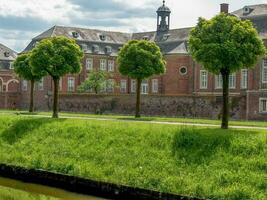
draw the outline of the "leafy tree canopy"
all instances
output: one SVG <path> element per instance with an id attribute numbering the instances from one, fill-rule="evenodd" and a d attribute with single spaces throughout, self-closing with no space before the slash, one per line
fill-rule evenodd
<path id="1" fill-rule="evenodd" d="M 21 78 L 27 80 L 39 81 L 42 77 L 42 74 L 33 74 L 32 72 L 32 68 L 29 63 L 30 53 L 26 53 L 18 56 L 14 62 L 14 70 L 17 75 Z"/>
<path id="2" fill-rule="evenodd" d="M 130 78 L 139 79 L 144 79 L 149 77 L 153 75 L 163 74 L 165 71 L 165 62 L 162 55 L 159 47 L 153 42 L 151 42 L 143 40 L 137 41 L 138 40 L 133 40 L 124 45 L 124 46 L 121 50 L 118 57 L 119 69 L 120 73 L 123 75 L 129 76 Z"/>
<path id="3" fill-rule="evenodd" d="M 92 89 L 96 94 L 100 92 L 106 85 L 107 73 L 106 73 L 103 71 L 93 71 L 91 72 L 90 72 L 87 79 L 80 85 L 78 89 L 80 92 L 84 92 L 88 91 Z"/>
<path id="4" fill-rule="evenodd" d="M 191 32 L 189 41 L 190 47 L 190 51 L 193 57 L 208 70 L 213 73 L 218 74 L 224 72 L 232 73 L 244 67 L 248 68 L 253 66 L 257 61 L 259 56 L 264 55 L 266 52 L 264 45 L 257 32 L 250 21 L 246 20 L 241 20 L 237 17 L 222 13 L 210 20 L 206 20 L 200 17 L 198 24 Z"/>
<path id="5" fill-rule="evenodd" d="M 74 40 L 61 36 L 57 37 L 54 37 L 42 40 L 33 50 L 31 55 L 30 62 L 33 67 L 33 72 L 38 74 L 40 73 L 44 75 L 50 75 L 54 79 L 58 79 L 68 73 L 74 74 L 80 72 L 81 68 L 81 60 L 83 56 L 83 53 L 79 46 L 78 46 Z"/>

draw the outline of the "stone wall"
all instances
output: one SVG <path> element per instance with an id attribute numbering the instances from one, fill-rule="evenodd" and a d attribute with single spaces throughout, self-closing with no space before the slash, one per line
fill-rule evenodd
<path id="1" fill-rule="evenodd" d="M 1 93 L 0 91 L 0 108 L 3 109 L 16 109 L 20 108 L 19 96 L 18 93 L 3 92 Z"/>
<path id="2" fill-rule="evenodd" d="M 148 96 L 142 96 L 142 114 L 150 116 L 169 116 L 192 117 L 211 118 L 216 119 L 220 117 L 220 114 L 222 102 L 222 97 L 213 97 L 209 96 L 205 97 L 201 96 L 170 96 L 150 95 Z M 69 95 L 67 94 L 61 94 L 60 99 L 60 110 L 63 111 L 79 112 L 100 113 L 105 114 L 109 113 L 124 114 L 134 114 L 135 108 L 135 95 L 102 95 L 74 94 Z M 246 97 L 232 97 L 231 110 L 231 119 L 244 119 L 245 115 Z"/>

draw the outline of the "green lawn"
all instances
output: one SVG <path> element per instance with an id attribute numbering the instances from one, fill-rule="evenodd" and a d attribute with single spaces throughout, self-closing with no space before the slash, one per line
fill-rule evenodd
<path id="1" fill-rule="evenodd" d="M 0 163 L 4 163 L 31 168 L 43 169 L 98 180 L 161 191 L 193 196 L 216 199 L 252 199 L 265 200 L 267 196 L 267 135 L 266 131 L 226 130 L 206 128 L 186 129 L 178 126 L 143 124 L 132 122 L 65 119 L 56 120 L 45 118 L 35 118 L 9 115 L 5 116 L 0 115 Z"/>
<path id="2" fill-rule="evenodd" d="M 61 112 L 59 115 L 62 117 L 78 117 L 99 118 L 111 119 L 122 120 L 128 120 L 147 121 L 168 122 L 190 123 L 205 124 L 220 125 L 221 121 L 219 120 L 205 119 L 194 118 L 168 117 L 151 117 L 145 116 L 139 119 L 135 119 L 133 116 L 121 115 L 111 114 L 99 115 L 93 114 L 79 113 L 65 112 Z M 243 126 L 262 127 L 267 127 L 267 120 L 265 121 L 243 121 L 231 120 L 230 123 L 231 126 Z M 16 111 L 4 110 L 0 110 L 0 114 L 7 113 L 12 113 L 20 115 L 27 115 L 31 113 L 29 113 L 25 111 Z M 50 116 L 53 115 L 49 112 L 37 112 L 33 114 L 36 115 Z"/>

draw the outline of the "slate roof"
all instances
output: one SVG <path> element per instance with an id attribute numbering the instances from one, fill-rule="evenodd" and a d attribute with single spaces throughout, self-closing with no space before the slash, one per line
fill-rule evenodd
<path id="1" fill-rule="evenodd" d="M 17 53 L 9 48 L 5 46 L 2 44 L 0 44 L 0 70 L 9 70 L 10 68 L 10 62 L 14 61 L 16 59 L 17 55 Z"/>
<path id="2" fill-rule="evenodd" d="M 254 26 L 258 31 L 261 38 L 263 39 L 267 39 L 267 4 L 259 4 L 255 5 L 251 5 L 243 7 L 243 8 L 233 12 L 231 13 L 241 18 L 242 19 L 247 19 L 252 21 Z M 244 12 L 245 8 L 249 9 L 248 10 L 248 12 Z"/>
<path id="3" fill-rule="evenodd" d="M 0 44 L 0 61 L 3 60 L 8 61 L 12 61 L 16 59 L 17 55 L 17 53 L 11 49 L 2 44 Z M 8 53 L 9 55 L 6 54 Z"/>
<path id="4" fill-rule="evenodd" d="M 83 48 L 85 52 L 90 53 L 94 53 L 95 46 L 97 46 L 97 54 L 107 54 L 107 47 L 113 51 L 108 55 L 116 56 L 118 52 L 120 47 L 128 41 L 132 39 L 140 40 L 143 39 L 156 42 L 160 47 L 164 55 L 165 54 L 184 54 L 188 53 L 187 43 L 189 36 L 190 30 L 193 28 L 188 28 L 174 29 L 164 32 L 156 32 L 158 31 L 135 33 L 130 33 L 114 32 L 101 30 L 80 28 L 74 27 L 54 26 L 41 34 L 34 38 L 24 51 L 29 51 L 35 46 L 36 42 L 42 39 L 55 36 L 64 36 L 76 39 L 77 43 Z M 246 7 L 249 8 L 249 13 L 245 14 L 243 8 L 231 13 L 243 19 L 249 18 L 253 22 L 259 33 L 262 38 L 267 40 L 267 4 L 259 4 Z M 105 38 L 104 40 L 100 39 L 102 34 Z"/>
<path id="5" fill-rule="evenodd" d="M 50 37 L 59 36 L 64 36 L 76 39 L 77 43 L 83 48 L 86 53 L 94 53 L 93 48 L 94 46 L 98 46 L 99 50 L 96 54 L 107 54 L 107 48 L 111 48 L 112 52 L 108 55 L 116 56 L 120 48 L 128 41 L 132 39 L 140 40 L 142 39 L 146 39 L 150 41 L 154 41 L 159 44 L 164 54 L 177 53 L 186 53 L 185 48 L 186 44 L 181 44 L 188 39 L 191 28 L 175 29 L 167 31 L 162 33 L 154 31 L 155 32 L 147 32 L 137 33 L 129 34 L 131 33 L 114 32 L 92 29 L 87 29 L 74 27 L 54 26 L 41 34 L 34 38 L 29 45 L 25 48 L 24 52 L 32 49 L 36 44 L 39 40 Z M 100 35 L 105 35 L 105 41 L 101 40 Z M 73 33 L 77 33 L 76 37 L 73 36 Z"/>
<path id="6" fill-rule="evenodd" d="M 267 15 L 267 4 L 258 4 L 256 5 L 252 5 L 246 6 L 236 11 L 232 12 L 232 14 L 234 14 L 242 18 L 253 18 L 258 17 L 263 15 Z M 244 12 L 244 8 L 248 8 L 249 10 L 249 12 Z"/>

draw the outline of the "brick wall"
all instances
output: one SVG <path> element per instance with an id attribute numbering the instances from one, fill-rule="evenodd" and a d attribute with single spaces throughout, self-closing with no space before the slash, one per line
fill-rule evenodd
<path id="1" fill-rule="evenodd" d="M 153 116 L 169 116 L 192 117 L 197 117 L 210 118 L 217 119 L 221 110 L 221 105 L 222 101 L 221 97 L 215 97 L 171 96 L 150 95 L 148 96 L 142 96 L 142 114 Z M 102 95 L 74 94 L 71 95 L 67 94 L 61 94 L 60 99 L 60 111 L 65 111 L 78 112 L 101 113 L 134 114 L 135 108 L 135 95 Z M 232 97 L 231 118 L 235 119 L 239 119 L 244 118 L 244 112 L 246 106 L 244 97 Z"/>
<path id="2" fill-rule="evenodd" d="M 0 108 L 3 109 L 16 109 L 20 108 L 20 101 L 19 94 L 17 93 L 1 93 L 0 91 Z"/>

